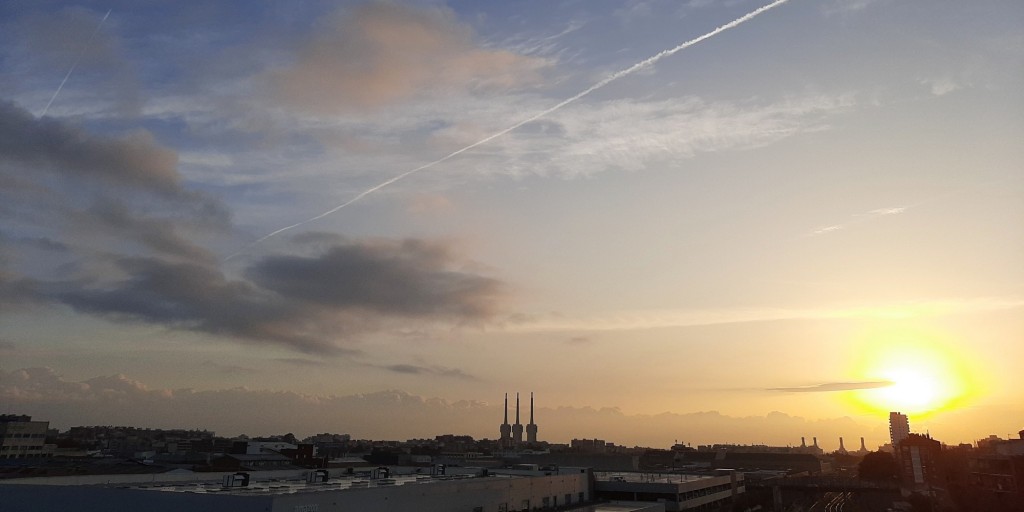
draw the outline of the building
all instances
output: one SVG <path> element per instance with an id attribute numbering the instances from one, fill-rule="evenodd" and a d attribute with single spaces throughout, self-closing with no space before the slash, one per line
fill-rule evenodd
<path id="1" fill-rule="evenodd" d="M 898 450 L 898 444 L 910 434 L 909 421 L 907 416 L 898 412 L 890 412 L 889 426 L 891 444 L 894 450 Z"/>
<path id="2" fill-rule="evenodd" d="M 49 423 L 45 421 L 32 421 L 31 416 L 21 415 L 0 415 L 0 459 L 25 459 L 48 458 L 52 453 L 46 449 L 45 441 Z"/>
<path id="3" fill-rule="evenodd" d="M 356 510 L 367 512 L 409 510 L 425 512 L 444 512 L 454 510 L 486 512 L 511 512 L 572 506 L 591 501 L 591 471 L 581 468 L 563 468 L 557 471 L 491 471 L 469 468 L 435 468 L 434 472 L 397 474 L 384 467 L 347 476 L 343 470 L 318 470 L 260 473 L 220 473 L 160 475 L 165 481 L 104 475 L 76 483 L 73 476 L 51 485 L 32 484 L 31 479 L 21 482 L 3 481 L 0 485 L 0 503 L 5 512 L 71 512 L 101 510 L 112 512 L 174 512 L 185 510 L 192 512 L 246 512 L 256 510 L 298 512 L 336 512 Z"/>
<path id="4" fill-rule="evenodd" d="M 986 495 L 993 505 L 1009 509 L 1012 503 L 1024 509 L 1024 429 L 1018 433 L 1019 439 L 1006 440 L 989 438 L 978 442 L 978 449 L 968 457 L 969 485 Z"/>
<path id="5" fill-rule="evenodd" d="M 524 425 L 521 424 L 520 417 L 520 403 L 519 394 L 517 391 L 516 397 L 515 424 L 511 425 L 508 422 L 508 393 L 505 394 L 505 403 L 504 420 L 499 429 L 500 436 L 498 443 L 500 449 L 507 450 L 515 450 L 524 447 Z M 531 391 L 530 408 L 530 422 L 525 429 L 527 436 L 526 443 L 533 445 L 538 444 L 537 435 L 538 428 L 534 421 L 534 403 L 533 394 Z"/>
<path id="6" fill-rule="evenodd" d="M 744 478 L 742 473 L 732 470 L 720 470 L 716 476 L 690 475 L 674 473 L 636 473 L 630 472 L 594 473 L 594 494 L 596 498 L 618 501 L 645 502 L 657 502 L 664 505 L 666 512 L 717 510 L 722 509 L 734 501 L 739 494 L 745 492 Z"/>
<path id="7" fill-rule="evenodd" d="M 940 465 L 941 453 L 941 443 L 927 435 L 915 434 L 909 434 L 897 444 L 897 457 L 900 467 L 902 480 L 905 485 L 916 490 L 928 490 L 944 487 L 942 472 Z"/>
<path id="8" fill-rule="evenodd" d="M 736 452 L 720 450 L 716 452 L 707 451 L 685 452 L 677 453 L 674 461 L 675 467 L 685 469 L 690 468 L 702 470 L 717 469 L 734 469 L 744 471 L 757 471 L 761 470 L 782 471 L 791 476 L 812 476 L 832 473 L 832 466 L 826 461 L 810 453 L 780 453 Z"/>

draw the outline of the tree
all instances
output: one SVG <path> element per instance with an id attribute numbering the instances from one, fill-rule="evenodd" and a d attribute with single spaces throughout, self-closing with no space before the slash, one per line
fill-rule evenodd
<path id="1" fill-rule="evenodd" d="M 878 451 L 867 454 L 858 465 L 858 477 L 863 480 L 878 482 L 894 482 L 899 479 L 900 469 L 894 457 L 886 452 Z"/>

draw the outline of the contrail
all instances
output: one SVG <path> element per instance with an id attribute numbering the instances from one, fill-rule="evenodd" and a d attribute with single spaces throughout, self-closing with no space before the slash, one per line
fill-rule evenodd
<path id="1" fill-rule="evenodd" d="M 112 11 L 112 9 L 106 13 L 92 33 L 83 47 L 83 50 L 75 60 L 53 95 L 43 110 L 39 117 L 45 116 L 53 102 L 57 97 L 82 58 L 84 52 L 84 48 L 90 45 L 92 41 Z"/>
<path id="2" fill-rule="evenodd" d="M 335 207 L 320 214 L 289 226 L 278 229 L 258 239 L 237 252 L 226 257 L 225 262 L 273 236 L 328 216 L 350 205 L 375 192 L 411 175 L 451 159 L 463 153 L 507 134 L 512 131 L 548 115 L 584 97 L 616 80 L 652 65 L 663 59 L 743 23 L 790 0 L 775 0 L 775 1 L 702 35 L 673 47 L 612 74 L 579 93 L 560 102 L 551 107 L 493 134 L 426 164 L 400 174 L 362 192 L 353 198 Z"/>

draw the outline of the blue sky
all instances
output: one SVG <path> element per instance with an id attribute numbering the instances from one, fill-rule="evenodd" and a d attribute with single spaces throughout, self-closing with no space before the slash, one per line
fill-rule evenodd
<path id="1" fill-rule="evenodd" d="M 1024 7 L 1013 1 L 790 0 L 482 144 L 617 72 L 768 5 L 748 0 L 626 2 L 220 2 L 187 8 L 163 2 L 4 2 L 0 18 L 0 406 L 13 412 L 86 414 L 88 400 L 65 389 L 142 389 L 166 397 L 169 390 L 278 392 L 306 398 L 402 391 L 433 403 L 481 403 L 480 415 L 497 416 L 498 399 L 505 391 L 538 391 L 547 407 L 614 407 L 625 416 L 715 411 L 732 418 L 765 418 L 775 410 L 813 422 L 844 418 L 877 434 L 889 408 L 911 407 L 936 435 L 955 441 L 1020 428 L 1005 418 L 1021 379 L 1009 361 L 1021 360 L 1024 250 L 1021 165 L 1024 160 Z M 936 374 L 954 360 L 958 377 L 931 384 L 928 403 L 861 390 L 805 392 L 778 390 L 892 379 L 891 390 L 911 389 L 883 374 Z M 629 442 L 662 442 L 680 435 L 652 428 L 642 432 L 610 419 L 599 435 Z M 339 404 L 322 429 L 344 431 L 355 411 Z M 797 438 L 796 427 L 778 424 L 763 434 L 775 443 Z M 387 185 L 321 219 L 305 222 L 383 184 Z M 888 360 L 903 352 L 919 354 L 895 370 Z M 192 411 L 217 429 L 217 413 Z M 828 435 L 857 436 L 829 422 Z M 309 428 L 295 425 L 253 425 L 252 429 Z M 568 415 L 557 431 L 576 434 Z M 389 180 L 444 158 L 391 184 Z"/>

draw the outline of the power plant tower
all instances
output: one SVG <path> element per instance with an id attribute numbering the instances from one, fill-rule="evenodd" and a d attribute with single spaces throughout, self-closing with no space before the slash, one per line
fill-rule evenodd
<path id="1" fill-rule="evenodd" d="M 512 428 L 508 421 L 508 395 L 506 392 L 504 402 L 504 420 L 500 427 L 500 436 L 499 445 L 503 448 L 507 448 L 511 446 L 511 439 L 510 435 Z"/>
<path id="2" fill-rule="evenodd" d="M 843 437 L 839 437 L 839 448 L 837 451 L 842 454 L 846 454 L 847 450 L 845 449 Z"/>
<path id="3" fill-rule="evenodd" d="M 807 446 L 805 441 L 805 437 L 801 437 L 801 448 L 806 448 Z"/>
<path id="4" fill-rule="evenodd" d="M 531 392 L 530 405 L 530 421 L 526 428 L 527 438 L 527 442 L 531 444 L 537 444 L 537 438 L 538 428 L 534 421 L 534 399 L 533 392 Z"/>
<path id="5" fill-rule="evenodd" d="M 862 453 L 867 453 L 867 450 L 865 444 L 864 437 L 860 437 L 860 450 L 858 450 Z"/>
<path id="6" fill-rule="evenodd" d="M 516 421 L 512 428 L 512 438 L 513 446 L 518 447 L 523 443 L 523 426 L 520 422 L 520 409 L 519 394 L 517 391 L 516 398 Z"/>

